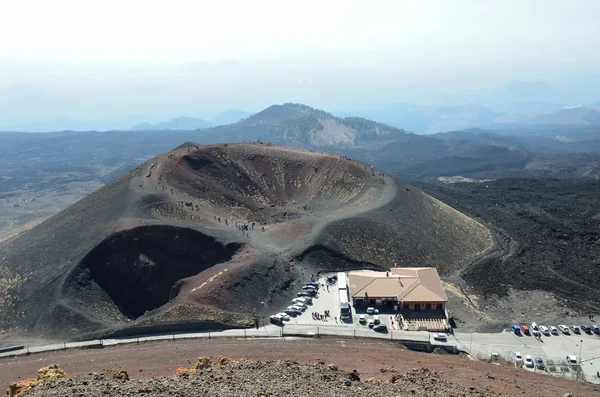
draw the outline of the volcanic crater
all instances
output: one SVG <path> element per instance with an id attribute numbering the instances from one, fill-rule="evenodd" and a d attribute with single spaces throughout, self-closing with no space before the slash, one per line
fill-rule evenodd
<path id="1" fill-rule="evenodd" d="M 130 330 L 176 330 L 184 326 L 205 327 L 242 327 L 252 325 L 254 316 L 265 316 L 283 307 L 312 273 L 358 268 L 388 269 L 393 266 L 435 266 L 443 277 L 454 274 L 493 246 L 490 231 L 484 226 L 422 192 L 356 160 L 331 154 L 262 143 L 227 144 L 203 146 L 189 143 L 148 161 L 5 245 L 0 267 L 17 280 L 7 293 L 7 304 L 0 308 L 0 327 L 40 335 L 63 335 L 80 338 Z"/>

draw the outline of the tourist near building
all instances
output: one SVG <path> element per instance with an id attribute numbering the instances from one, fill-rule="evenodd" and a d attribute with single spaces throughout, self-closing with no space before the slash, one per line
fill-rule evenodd
<path id="1" fill-rule="evenodd" d="M 425 268 L 393 268 L 386 272 L 364 271 L 353 271 L 348 273 L 349 294 L 354 307 L 358 308 L 362 306 L 386 307 L 406 314 L 420 312 L 445 314 L 445 307 L 448 300 L 436 269 L 431 267 Z"/>

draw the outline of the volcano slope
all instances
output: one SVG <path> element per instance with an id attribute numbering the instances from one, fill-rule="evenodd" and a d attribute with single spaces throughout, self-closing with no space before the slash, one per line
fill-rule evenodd
<path id="1" fill-rule="evenodd" d="M 254 324 L 254 318 L 280 310 L 311 275 L 326 271 L 362 268 L 387 269 L 391 266 L 436 266 L 442 276 L 451 274 L 493 246 L 490 232 L 484 226 L 435 199 L 364 164 L 336 155 L 267 144 L 252 143 L 203 146 L 187 144 L 142 164 L 19 237 L 1 246 L 0 271 L 2 286 L 0 312 L 1 327 L 8 332 L 30 332 L 34 337 L 79 338 L 114 333 L 184 329 L 188 327 L 242 327 Z"/>

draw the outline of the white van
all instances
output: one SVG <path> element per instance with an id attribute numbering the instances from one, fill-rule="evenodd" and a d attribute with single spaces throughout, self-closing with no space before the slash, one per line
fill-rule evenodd
<path id="1" fill-rule="evenodd" d="M 534 322 L 532 322 L 530 327 L 531 329 L 532 334 L 535 336 L 539 336 L 541 333 L 539 326 Z"/>
<path id="2" fill-rule="evenodd" d="M 566 356 L 566 360 L 568 364 L 573 365 L 577 365 L 578 363 L 577 357 L 573 355 L 568 355 L 570 356 Z"/>

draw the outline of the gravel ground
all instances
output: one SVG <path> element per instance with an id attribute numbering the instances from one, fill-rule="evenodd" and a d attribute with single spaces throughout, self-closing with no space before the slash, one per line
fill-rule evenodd
<path id="1" fill-rule="evenodd" d="M 163 377 L 140 380 L 121 380 L 104 373 L 93 373 L 46 384 L 22 395 L 30 397 L 63 396 L 127 396 L 140 395 L 163 396 L 288 396 L 292 395 L 329 396 L 498 396 L 500 395 L 483 389 L 468 388 L 439 379 L 439 375 L 425 368 L 406 374 L 389 373 L 389 381 L 371 380 L 361 380 L 358 372 L 347 372 L 340 370 L 334 365 L 326 365 L 324 361 L 317 364 L 302 364 L 295 361 L 251 361 L 223 358 L 205 368 L 189 373 L 182 373 L 173 377 Z"/>
<path id="2" fill-rule="evenodd" d="M 100 373 L 107 369 L 127 371 L 134 384 L 140 385 L 136 391 L 160 379 L 165 382 L 177 382 L 168 380 L 179 367 L 189 368 L 194 366 L 200 356 L 209 356 L 215 363 L 219 356 L 240 357 L 255 361 L 294 360 L 305 364 L 334 363 L 341 370 L 349 372 L 359 371 L 361 380 L 374 378 L 388 383 L 393 373 L 414 374 L 425 368 L 438 375 L 440 380 L 456 385 L 462 391 L 473 387 L 491 391 L 504 396 L 562 396 L 569 392 L 574 396 L 600 396 L 600 386 L 516 369 L 508 366 L 498 366 L 457 356 L 421 353 L 406 350 L 401 344 L 386 341 L 360 340 L 333 338 L 278 340 L 247 340 L 225 339 L 168 341 L 115 346 L 102 349 L 80 349 L 34 354 L 29 356 L 0 359 L 0 387 L 7 387 L 10 382 L 19 381 L 35 376 L 39 368 L 57 363 L 71 378 L 88 377 L 91 372 Z M 58 395 L 88 396 L 93 394 L 82 391 L 78 393 Z M 314 381 L 302 381 L 308 385 L 315 385 Z M 111 393 L 107 395 L 124 395 L 117 392 Z M 287 378 L 278 375 L 278 380 Z M 322 378 L 317 384 L 324 384 Z M 303 379 L 300 375 L 294 378 Z M 260 375 L 256 374 L 250 380 Z"/>

